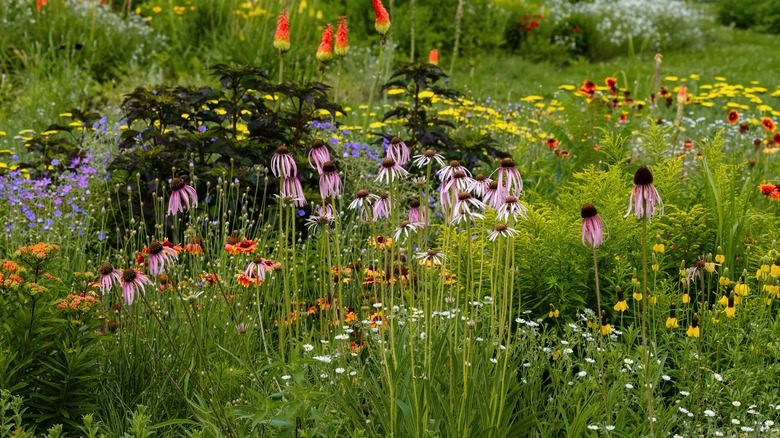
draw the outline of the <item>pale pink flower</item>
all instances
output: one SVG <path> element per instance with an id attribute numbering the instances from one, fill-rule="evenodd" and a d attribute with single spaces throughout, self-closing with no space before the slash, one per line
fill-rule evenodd
<path id="1" fill-rule="evenodd" d="M 135 269 L 127 269 L 122 272 L 121 280 L 122 284 L 122 291 L 125 304 L 132 305 L 134 301 L 135 293 L 139 291 L 145 293 L 145 285 L 151 285 L 151 282 L 146 275 Z"/>
<path id="2" fill-rule="evenodd" d="M 271 170 L 274 176 L 278 178 L 287 178 L 297 176 L 297 166 L 293 157 L 291 156 L 287 147 L 281 144 L 277 149 L 271 159 Z"/>
<path id="3" fill-rule="evenodd" d="M 198 199 L 197 194 L 194 188 L 186 184 L 181 178 L 175 177 L 170 181 L 170 187 L 172 192 L 169 200 L 168 215 L 185 211 L 185 205 L 187 210 L 197 207 L 198 203 Z"/>
<path id="4" fill-rule="evenodd" d="M 599 247 L 603 241 L 604 237 L 604 225 L 603 220 L 598 213 L 596 208 L 591 204 L 584 204 L 581 209 L 581 216 L 583 220 L 582 225 L 582 244 L 586 246 L 586 242 L 595 248 Z"/>

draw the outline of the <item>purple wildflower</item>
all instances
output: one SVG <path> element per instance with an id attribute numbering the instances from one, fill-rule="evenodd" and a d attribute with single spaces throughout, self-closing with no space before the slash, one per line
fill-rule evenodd
<path id="1" fill-rule="evenodd" d="M 316 139 L 313 143 L 311 148 L 308 154 L 308 161 L 311 167 L 317 169 L 318 173 L 322 173 L 322 167 L 324 163 L 330 161 L 330 154 L 327 146 L 321 139 Z"/>
<path id="2" fill-rule="evenodd" d="M 404 142 L 397 136 L 393 136 L 390 141 L 388 146 L 387 153 L 387 158 L 392 158 L 400 167 L 407 163 L 410 159 L 410 152 L 408 148 Z"/>
<path id="3" fill-rule="evenodd" d="M 135 269 L 127 269 L 122 272 L 121 280 L 122 284 L 122 291 L 124 300 L 127 305 L 132 305 L 134 300 L 135 293 L 140 289 L 145 294 L 145 289 L 144 285 L 150 285 L 151 282 L 146 275 Z"/>
<path id="4" fill-rule="evenodd" d="M 178 251 L 171 247 L 165 246 L 158 241 L 153 241 L 149 246 L 148 250 L 149 258 L 148 265 L 149 263 L 149 271 L 151 275 L 156 276 L 164 272 L 166 264 L 171 264 L 178 260 Z"/>
<path id="5" fill-rule="evenodd" d="M 168 214 L 174 214 L 185 211 L 185 205 L 187 210 L 197 207 L 198 203 L 198 199 L 197 194 L 194 188 L 184 183 L 184 182 L 181 178 L 175 177 L 170 181 L 170 188 L 172 192 L 169 201 Z"/>
<path id="6" fill-rule="evenodd" d="M 100 275 L 100 289 L 102 294 L 105 294 L 110 291 L 114 284 L 119 283 L 121 278 L 122 272 L 116 269 L 109 263 L 105 263 L 100 266 L 98 271 Z"/>
<path id="7" fill-rule="evenodd" d="M 661 210 L 660 215 L 664 212 L 662 199 L 653 184 L 653 176 L 650 170 L 645 166 L 641 166 L 636 172 L 634 176 L 634 187 L 630 196 L 629 207 L 625 217 L 629 216 L 633 210 L 638 219 L 647 218 L 649 222 L 659 206 Z"/>
<path id="8" fill-rule="evenodd" d="M 297 166 L 287 147 L 283 145 L 278 147 L 271 160 L 271 170 L 274 176 L 278 178 L 287 178 L 297 176 Z"/>
<path id="9" fill-rule="evenodd" d="M 319 183 L 320 185 L 320 193 L 323 198 L 340 196 L 339 195 L 342 189 L 342 184 L 341 179 L 337 171 L 336 165 L 333 162 L 329 161 L 324 163 L 323 164 Z"/>
<path id="10" fill-rule="evenodd" d="M 387 184 L 389 184 L 397 178 L 407 175 L 408 173 L 404 168 L 400 167 L 399 162 L 388 156 L 388 157 L 384 159 L 380 165 L 380 169 L 376 181 L 380 182 L 384 182 Z"/>
<path id="11" fill-rule="evenodd" d="M 581 216 L 583 220 L 582 225 L 582 241 L 583 245 L 586 245 L 586 241 L 594 248 L 598 248 L 604 240 L 604 224 L 603 220 L 599 215 L 596 208 L 591 204 L 584 204 L 581 209 Z"/>

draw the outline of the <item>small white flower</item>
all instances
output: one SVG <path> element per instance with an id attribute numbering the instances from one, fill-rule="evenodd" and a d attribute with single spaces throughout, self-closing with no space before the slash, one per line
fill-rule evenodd
<path id="1" fill-rule="evenodd" d="M 737 407 L 741 406 L 741 402 L 737 401 L 733 401 L 732 404 L 733 406 Z"/>
<path id="2" fill-rule="evenodd" d="M 720 374 L 716 373 L 712 376 L 718 381 L 721 382 L 723 381 L 723 377 Z"/>
<path id="3" fill-rule="evenodd" d="M 283 375 L 281 378 L 284 380 L 289 380 L 293 377 L 289 375 Z"/>
<path id="4" fill-rule="evenodd" d="M 731 423 L 735 425 L 737 425 L 741 424 L 740 420 L 736 419 L 731 419 Z"/>
<path id="5" fill-rule="evenodd" d="M 609 431 L 613 431 L 615 428 L 615 426 L 613 425 L 609 425 L 605 426 L 605 429 Z"/>
<path id="6" fill-rule="evenodd" d="M 716 413 L 714 411 L 710 410 L 705 410 L 704 413 L 705 416 L 710 417 L 715 417 Z"/>
<path id="7" fill-rule="evenodd" d="M 341 367 L 337 368 L 336 367 L 335 371 L 337 374 L 341 374 L 345 372 L 345 369 Z"/>
<path id="8" fill-rule="evenodd" d="M 303 344 L 303 349 L 307 352 L 309 352 L 313 350 L 314 348 L 314 346 L 310 344 L 305 344 L 304 346 Z"/>
<path id="9" fill-rule="evenodd" d="M 380 302 L 376 302 L 378 303 L 374 303 L 373 306 L 375 308 L 382 308 L 383 304 Z"/>
<path id="10" fill-rule="evenodd" d="M 357 372 L 356 371 L 352 371 L 348 374 L 351 376 L 353 376 L 357 375 Z"/>
<path id="11" fill-rule="evenodd" d="M 764 424 L 766 427 L 770 427 L 774 425 L 775 423 L 771 420 L 766 420 L 764 423 Z"/>
<path id="12" fill-rule="evenodd" d="M 338 334 L 340 335 L 336 335 L 334 338 L 338 340 L 345 340 L 349 339 L 349 336 L 345 334 Z"/>
<path id="13" fill-rule="evenodd" d="M 571 354 L 573 353 L 573 349 L 569 348 L 567 348 L 562 351 L 566 354 Z"/>
<path id="14" fill-rule="evenodd" d="M 754 431 L 754 429 L 750 427 L 746 426 L 744 426 L 740 428 L 742 429 L 741 430 L 745 432 L 750 432 Z"/>
<path id="15" fill-rule="evenodd" d="M 578 374 L 579 377 L 583 377 L 587 376 L 587 372 L 585 371 L 580 371 Z"/>
<path id="16" fill-rule="evenodd" d="M 596 362 L 593 358 L 589 358 L 589 357 L 585 359 L 586 362 L 590 363 L 594 363 Z"/>
<path id="17" fill-rule="evenodd" d="M 682 391 L 679 393 L 683 396 L 689 396 L 690 394 L 690 393 L 686 391 Z"/>
<path id="18" fill-rule="evenodd" d="M 319 376 L 324 379 L 328 378 L 328 375 L 324 373 L 323 373 Z"/>
<path id="19" fill-rule="evenodd" d="M 495 358 L 490 358 L 490 360 L 492 363 L 497 364 L 498 360 Z"/>
<path id="20" fill-rule="evenodd" d="M 313 358 L 316 360 L 326 363 L 331 363 L 332 359 L 333 358 L 329 355 L 325 355 L 327 356 L 314 356 Z"/>
<path id="21" fill-rule="evenodd" d="M 593 430 L 597 430 L 599 429 L 598 425 L 587 425 L 588 429 Z"/>
<path id="22" fill-rule="evenodd" d="M 671 377 L 667 375 L 663 375 L 662 378 L 665 381 L 670 381 L 671 379 Z"/>
<path id="23" fill-rule="evenodd" d="M 632 389 L 635 387 L 632 384 L 628 383 L 624 385 L 626 386 L 625 387 L 628 389 Z"/>

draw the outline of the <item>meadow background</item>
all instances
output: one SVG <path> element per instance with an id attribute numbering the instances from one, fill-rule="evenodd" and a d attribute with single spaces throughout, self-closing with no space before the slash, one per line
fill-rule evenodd
<path id="1" fill-rule="evenodd" d="M 0 436 L 190 436 L 774 436 L 780 434 L 780 325 L 780 203 L 780 79 L 780 3 L 773 1 L 522 0 L 224 0 L 0 0 L 0 407 Z M 644 214 L 628 203 L 652 185 L 664 202 Z M 289 47 L 276 26 L 284 10 L 289 20 Z M 348 47 L 338 27 L 348 25 Z"/>

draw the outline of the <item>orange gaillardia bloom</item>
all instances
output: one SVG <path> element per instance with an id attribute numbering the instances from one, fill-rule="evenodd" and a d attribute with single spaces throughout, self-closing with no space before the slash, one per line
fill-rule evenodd
<path id="1" fill-rule="evenodd" d="M 739 121 L 739 114 L 736 110 L 732 109 L 733 110 L 730 110 L 727 116 L 728 123 L 735 124 Z"/>
<path id="2" fill-rule="evenodd" d="M 289 15 L 286 9 L 283 9 L 277 20 L 277 26 L 273 44 L 276 49 L 282 54 L 290 50 L 289 20 Z"/>
<path id="3" fill-rule="evenodd" d="M 341 58 L 347 55 L 348 51 L 348 34 L 347 17 L 342 15 L 339 19 L 336 34 L 336 38 L 334 51 L 335 55 Z"/>
<path id="4" fill-rule="evenodd" d="M 387 11 L 382 4 L 381 0 L 372 0 L 376 18 L 375 19 L 375 28 L 379 34 L 383 36 L 387 34 L 390 28 L 391 24 L 389 15 Z"/>
<path id="5" fill-rule="evenodd" d="M 321 43 L 318 48 L 316 54 L 316 58 L 321 64 L 325 64 L 331 61 L 333 54 L 333 26 L 329 23 L 325 28 L 322 34 L 322 38 Z"/>
<path id="6" fill-rule="evenodd" d="M 775 132 L 776 128 L 776 126 L 774 122 L 769 118 L 768 117 L 764 117 L 761 121 L 761 123 L 766 131 L 771 132 Z"/>

